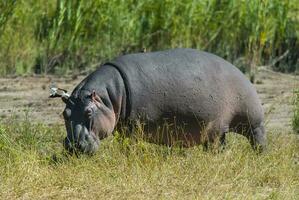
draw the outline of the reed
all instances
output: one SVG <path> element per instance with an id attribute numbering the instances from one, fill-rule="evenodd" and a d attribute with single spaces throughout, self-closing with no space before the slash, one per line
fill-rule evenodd
<path id="1" fill-rule="evenodd" d="M 14 10 L 9 6 L 0 6 L 6 11 L 5 26 L 0 23 L 0 27 L 6 27 L 0 37 L 0 55 L 1 74 L 18 73 L 65 73 L 89 69 L 95 64 L 124 53 L 138 52 L 144 49 L 151 51 L 179 47 L 190 47 L 209 51 L 217 54 L 229 60 L 244 70 L 255 72 L 255 67 L 259 65 L 270 65 L 279 57 L 288 51 L 287 55 L 273 65 L 273 69 L 288 72 L 298 70 L 299 44 L 298 40 L 299 34 L 298 3 L 294 0 L 269 0 L 265 1 L 255 0 L 246 1 L 232 0 L 221 1 L 217 0 L 208 0 L 198 1 L 192 0 L 176 1 L 136 0 L 119 1 L 95 0 L 91 1 L 59 0 L 44 1 L 30 0 L 21 0 L 13 4 Z"/>

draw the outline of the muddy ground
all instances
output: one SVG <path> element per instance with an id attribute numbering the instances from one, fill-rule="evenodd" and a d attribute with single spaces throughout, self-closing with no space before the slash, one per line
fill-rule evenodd
<path id="1" fill-rule="evenodd" d="M 74 88 L 85 76 L 83 74 L 78 76 L 69 76 L 65 77 L 51 76 L 38 76 L 16 77 L 5 77 L 0 78 L 0 120 L 4 122 L 13 116 L 15 120 L 23 120 L 26 116 L 33 122 L 51 124 L 63 124 L 63 119 L 61 115 L 64 105 L 60 99 L 49 99 L 49 87 L 52 83 L 71 92 Z M 264 67 L 260 67 L 255 79 L 258 84 L 255 84 L 265 109 L 266 119 L 266 128 L 285 131 L 291 131 L 292 105 L 293 91 L 295 88 L 299 88 L 299 77 L 293 75 L 274 72 Z"/>

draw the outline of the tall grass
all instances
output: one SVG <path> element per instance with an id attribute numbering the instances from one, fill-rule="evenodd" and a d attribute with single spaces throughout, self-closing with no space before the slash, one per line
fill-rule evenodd
<path id="1" fill-rule="evenodd" d="M 0 36 L 1 34 L 5 28 L 5 26 L 8 20 L 12 14 L 13 12 L 14 6 L 15 8 L 16 1 L 1 1 L 0 4 L 1 11 L 0 14 Z"/>
<path id="2" fill-rule="evenodd" d="M 297 199 L 299 195 L 299 138 L 293 134 L 269 132 L 269 147 L 267 152 L 258 156 L 251 148 L 246 139 L 237 135 L 229 134 L 227 148 L 221 153 L 204 152 L 201 146 L 187 149 L 169 148 L 147 143 L 137 137 L 121 139 L 119 135 L 112 138 L 108 138 L 102 142 L 98 153 L 92 157 L 85 156 L 73 157 L 64 155 L 60 141 L 64 138 L 64 128 L 57 126 L 51 127 L 33 124 L 26 120 L 18 124 L 14 121 L 2 123 L 0 127 L 0 199 L 60 199 L 64 198 L 87 199 L 245 199 Z"/>
<path id="3" fill-rule="evenodd" d="M 83 70 L 105 60 L 123 53 L 137 52 L 145 49 L 149 51 L 178 47 L 189 47 L 201 49 L 213 52 L 233 62 L 244 69 L 250 69 L 263 64 L 272 64 L 275 59 L 289 50 L 285 58 L 273 66 L 276 70 L 287 71 L 293 71 L 298 69 L 299 30 L 298 15 L 299 3 L 295 0 L 282 1 L 278 0 L 265 1 L 255 0 L 248 1 L 228 0 L 224 1 L 214 0 L 196 1 L 192 0 L 176 1 L 134 0 L 120 1 L 95 0 L 91 1 L 59 0 L 44 1 L 30 0 L 20 0 L 14 4 L 14 8 L 10 13 L 11 5 L 1 5 L 1 9 L 7 10 L 5 21 L 4 31 L 0 38 L 0 65 L 2 74 L 34 72 L 39 73 L 57 72 L 64 73 L 70 70 Z"/>

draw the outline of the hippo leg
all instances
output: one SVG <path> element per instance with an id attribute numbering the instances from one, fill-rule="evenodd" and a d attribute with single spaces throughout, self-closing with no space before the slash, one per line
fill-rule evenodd
<path id="1" fill-rule="evenodd" d="M 267 142 L 266 137 L 265 130 L 263 125 L 261 125 L 257 127 L 254 127 L 250 130 L 249 131 L 248 138 L 253 148 L 254 149 L 260 152 L 264 151 L 266 148 L 266 144 Z"/>
<path id="2" fill-rule="evenodd" d="M 229 131 L 224 131 L 220 134 L 219 141 L 222 148 L 225 148 L 226 144 L 226 133 Z"/>
<path id="3" fill-rule="evenodd" d="M 207 127 L 203 132 L 204 139 L 203 140 L 203 146 L 205 151 L 212 147 L 213 148 L 214 148 L 221 151 L 225 148 L 226 142 L 226 133 L 230 132 L 229 131 L 229 127 L 225 125 L 219 125 L 219 123 L 215 122 L 210 122 Z"/>

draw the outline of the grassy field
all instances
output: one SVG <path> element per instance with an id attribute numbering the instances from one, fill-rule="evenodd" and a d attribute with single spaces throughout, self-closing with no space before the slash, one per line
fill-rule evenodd
<path id="1" fill-rule="evenodd" d="M 98 153 L 92 157 L 86 156 L 72 157 L 66 156 L 60 142 L 65 134 L 64 127 L 60 126 L 51 127 L 39 124 L 30 124 L 29 119 L 22 122 L 16 123 L 12 120 L 0 126 L 0 199 L 85 199 L 219 199 L 299 199 L 299 138 L 296 134 L 268 131 L 269 143 L 268 151 L 258 156 L 251 148 L 246 139 L 233 133 L 229 134 L 227 147 L 222 153 L 204 152 L 201 146 L 188 149 L 170 148 L 147 143 L 136 137 L 122 139 L 118 134 L 103 141 Z"/>
<path id="2" fill-rule="evenodd" d="M 298 80 L 296 76 L 274 72 L 268 68 L 284 72 L 292 72 L 299 71 L 299 0 L 223 0 L 186 0 L 182 1 L 130 0 L 96 0 L 88 1 L 66 0 L 13 0 L 0 2 L 0 75 L 57 74 L 66 76 L 0 77 L 0 199 L 247 199 L 299 199 L 299 135 L 293 133 L 298 132 L 299 122 L 299 99 L 297 94 L 296 108 L 290 103 L 294 90 L 298 91 Z M 145 142 L 139 136 L 124 138 L 117 134 L 102 141 L 99 152 L 93 156 L 70 156 L 65 153 L 61 142 L 66 135 L 62 119 L 58 117 L 64 106 L 59 100 L 49 100 L 47 88 L 52 82 L 56 82 L 62 87 L 71 91 L 83 78 L 80 74 L 94 69 L 98 64 L 118 55 L 135 52 L 160 50 L 178 47 L 189 47 L 208 51 L 216 54 L 230 61 L 242 70 L 255 75 L 257 88 L 267 117 L 266 122 L 269 144 L 267 152 L 259 155 L 254 152 L 246 139 L 233 133 L 229 134 L 227 147 L 221 154 L 212 151 L 204 152 L 202 146 L 185 149 L 176 147 L 170 148 Z M 260 75 L 258 65 L 268 65 Z M 25 115 L 28 110 L 32 111 L 31 115 Z"/>

